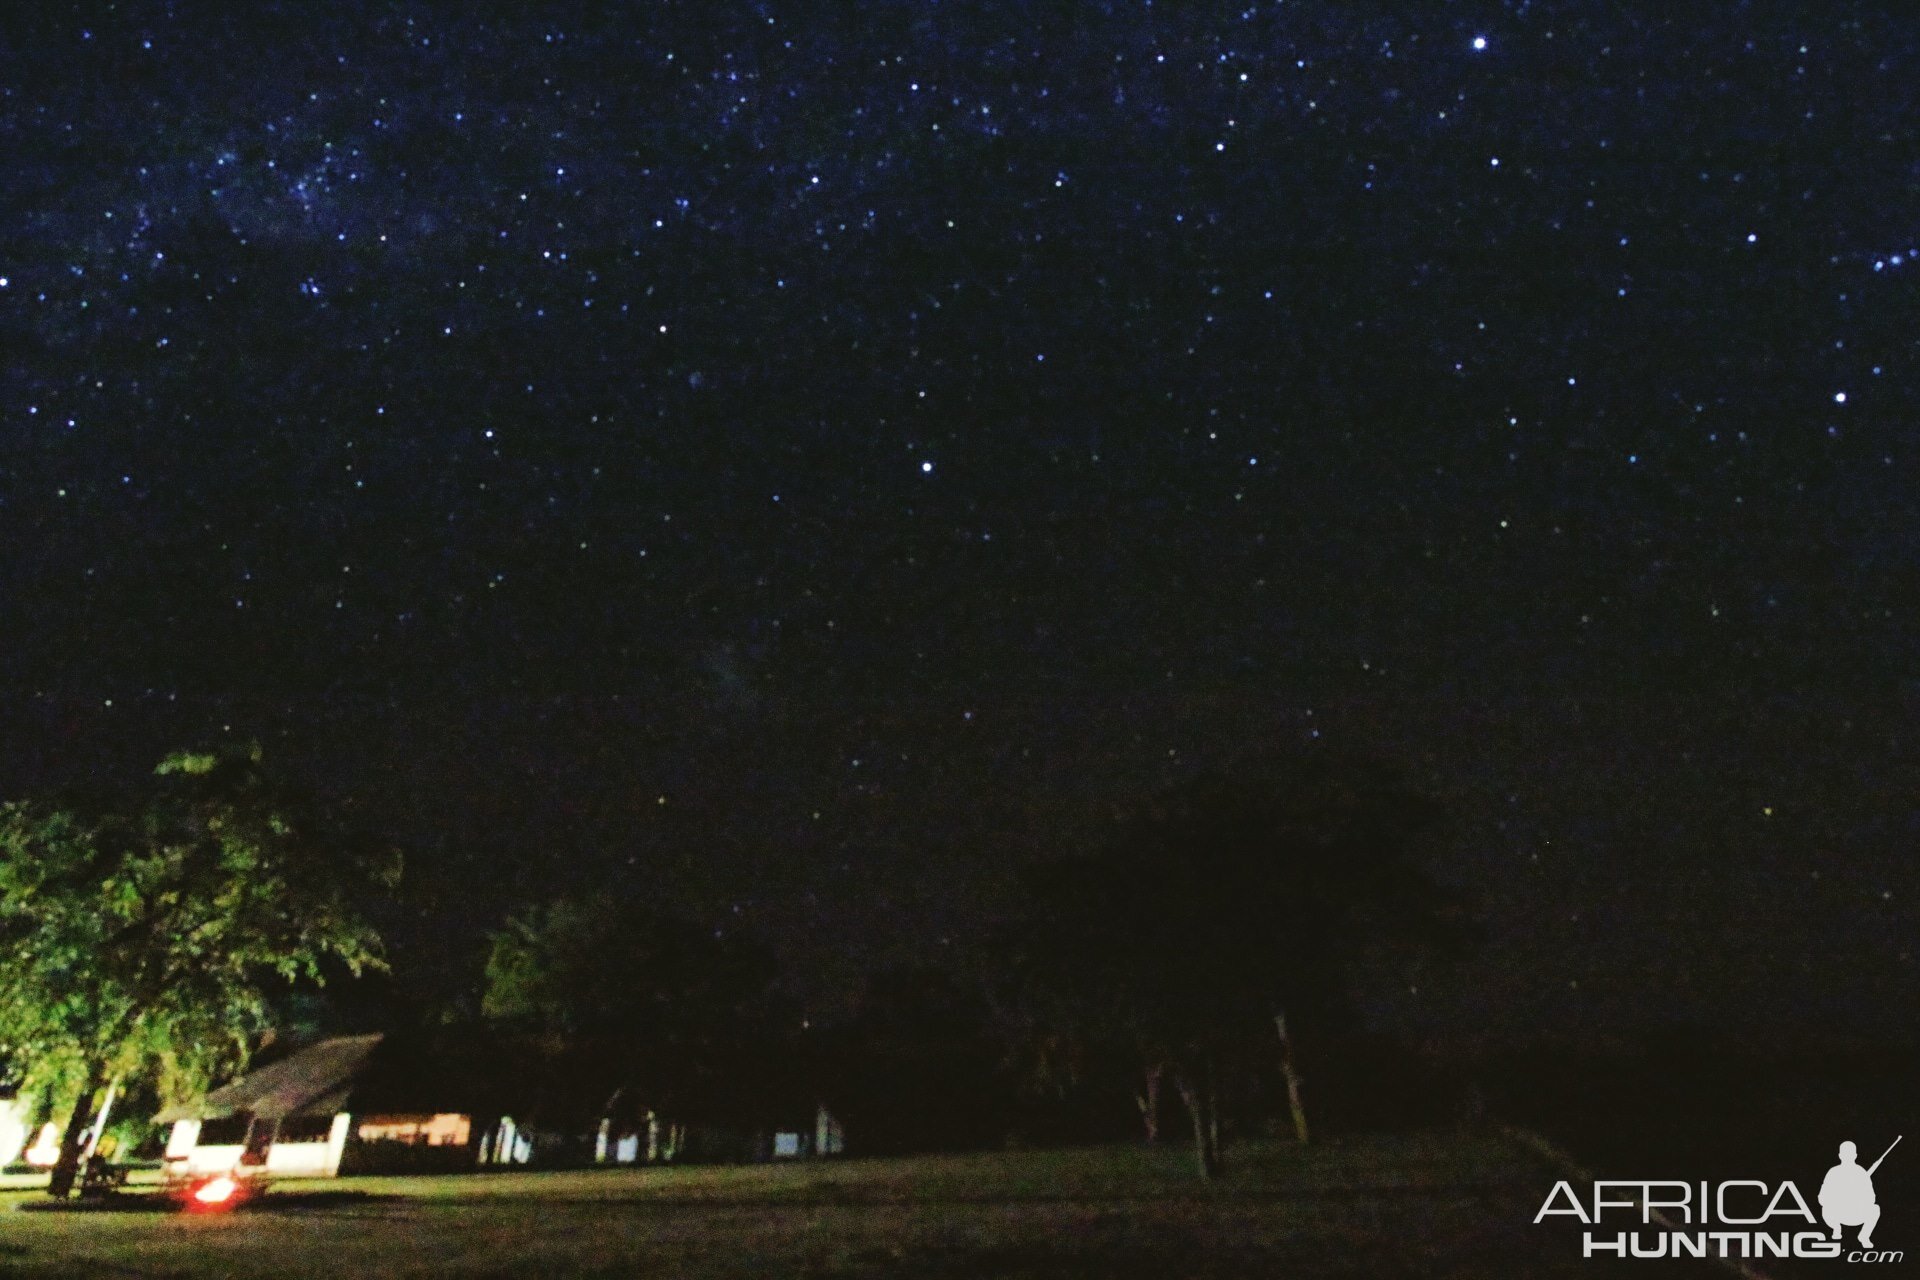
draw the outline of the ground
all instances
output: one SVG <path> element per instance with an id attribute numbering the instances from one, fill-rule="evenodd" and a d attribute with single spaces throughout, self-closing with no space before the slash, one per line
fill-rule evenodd
<path id="1" fill-rule="evenodd" d="M 45 1210 L 45 1196 L 22 1186 L 0 1193 L 0 1272 L 32 1280 L 60 1277 L 532 1277 L 803 1277 L 813 1280 L 1134 1277 L 1367 1277 L 1593 1277 L 1610 1265 L 1581 1259 L 1572 1233 L 1531 1220 L 1557 1174 L 1535 1154 L 1499 1136 L 1446 1134 L 1348 1139 L 1305 1150 L 1281 1144 L 1238 1147 L 1227 1175 L 1211 1185 L 1192 1178 L 1183 1152 L 1120 1147 L 773 1166 L 526 1173 L 285 1183 L 247 1209 L 214 1216 L 160 1211 L 151 1193 L 136 1192 L 116 1211 Z M 1636 1277 L 1715 1275 L 1701 1264 L 1628 1263 Z"/>

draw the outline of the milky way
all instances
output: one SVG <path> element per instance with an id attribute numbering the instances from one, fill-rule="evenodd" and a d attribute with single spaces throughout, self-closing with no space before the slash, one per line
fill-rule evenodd
<path id="1" fill-rule="evenodd" d="M 1499 939 L 1471 983 L 1523 1018 L 1574 1020 L 1625 1011 L 1789 1008 L 1871 1020 L 1914 979 L 1915 461 L 1920 42 L 1889 8 L 1818 6 L 1248 4 L 1221 5 L 542 6 L 508 19 L 479 6 L 104 6 L 13 20 L 0 149 L 0 778 L 12 791 L 130 769 L 169 745 L 249 735 L 416 842 L 427 928 L 482 929 L 504 902 L 618 875 L 787 938 L 863 958 L 965 937 L 1021 858 L 1072 846 L 1139 791 L 1272 740 L 1388 755 L 1452 798 L 1473 834 L 1450 871 L 1481 894 Z"/>

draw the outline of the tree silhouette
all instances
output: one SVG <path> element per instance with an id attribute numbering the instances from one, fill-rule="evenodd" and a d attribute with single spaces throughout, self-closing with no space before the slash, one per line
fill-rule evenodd
<path id="1" fill-rule="evenodd" d="M 1123 1055 L 1140 1074 L 1142 1114 L 1153 1134 L 1161 1080 L 1172 1082 L 1193 1124 L 1197 1164 L 1204 1177 L 1218 1171 L 1222 1092 L 1230 1082 L 1270 1062 L 1284 1079 L 1296 1136 L 1309 1138 L 1302 1080 L 1295 1069 L 1294 1028 L 1303 1022 L 1329 1028 L 1351 1021 L 1353 975 L 1369 950 L 1454 949 L 1468 939 L 1461 912 L 1425 871 L 1419 856 L 1443 827 L 1442 807 L 1380 766 L 1362 761 L 1295 760 L 1200 777 L 1160 795 L 1123 823 L 1115 837 L 1096 853 L 1039 866 L 1028 876 L 1029 908 L 1013 939 L 1015 1004 L 1054 1063 L 1070 1065 L 1090 1054 Z"/>
<path id="2" fill-rule="evenodd" d="M 680 1120 L 732 1119 L 751 1107 L 750 1082 L 763 1075 L 765 1050 L 782 1020 L 774 982 L 778 972 L 771 955 L 748 939 L 720 935 L 689 921 L 603 899 L 585 901 L 566 899 L 513 916 L 492 938 L 482 1009 L 484 1016 L 531 1048 L 542 1065 L 540 1085 L 520 1098 L 528 1116 L 573 1127 L 602 1117 L 622 1099 Z"/>

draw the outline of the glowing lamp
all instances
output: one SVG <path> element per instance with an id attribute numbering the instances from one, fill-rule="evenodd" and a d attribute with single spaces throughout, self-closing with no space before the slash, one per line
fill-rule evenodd
<path id="1" fill-rule="evenodd" d="M 57 1162 L 60 1154 L 60 1143 L 56 1127 L 53 1122 L 48 1122 L 42 1127 L 34 1144 L 24 1152 L 24 1157 L 29 1164 L 48 1169 Z"/>
<path id="2" fill-rule="evenodd" d="M 231 1200 L 239 1189 L 237 1182 L 229 1176 L 221 1175 L 209 1180 L 194 1190 L 192 1197 L 197 1203 L 210 1206 L 218 1206 Z"/>

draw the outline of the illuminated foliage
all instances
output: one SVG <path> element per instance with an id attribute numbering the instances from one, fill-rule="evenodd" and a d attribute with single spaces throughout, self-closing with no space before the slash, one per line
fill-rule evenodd
<path id="1" fill-rule="evenodd" d="M 331 966 L 355 973 L 381 965 L 379 938 L 354 907 L 356 893 L 396 883 L 399 862 L 389 853 L 351 847 L 329 837 L 321 817 L 270 782 L 256 749 L 219 755 L 178 754 L 161 761 L 149 800 L 131 813 L 21 802 L 0 805 L 0 1043 L 32 1083 L 50 1083 L 77 1100 L 54 1192 L 63 1195 L 93 1096 L 108 1080 L 153 1073 L 166 1093 L 185 1092 L 244 1057 L 250 1037 L 268 1025 L 272 992 L 293 981 L 322 982 Z"/>

